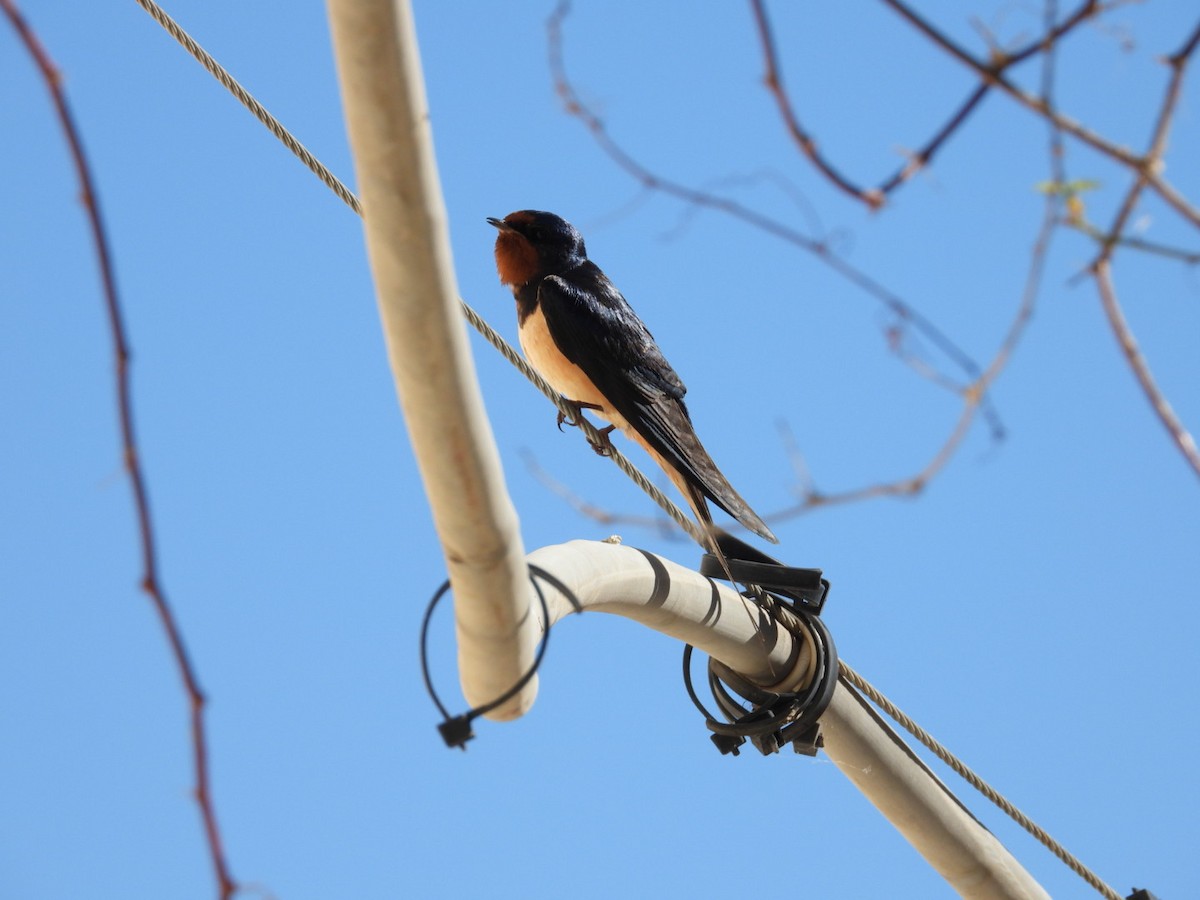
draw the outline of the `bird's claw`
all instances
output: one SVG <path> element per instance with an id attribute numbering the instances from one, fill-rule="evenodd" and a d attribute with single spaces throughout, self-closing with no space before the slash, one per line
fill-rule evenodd
<path id="1" fill-rule="evenodd" d="M 597 430 L 601 438 L 595 442 L 589 439 L 589 443 L 592 448 L 599 456 L 606 457 L 610 456 L 614 448 L 609 436 L 616 426 L 610 424 L 604 428 Z"/>
<path id="2" fill-rule="evenodd" d="M 557 412 L 556 424 L 560 432 L 564 423 L 577 428 L 582 418 L 582 410 L 586 408 L 596 410 L 603 409 L 600 405 L 582 401 L 569 400 L 564 398 L 564 403 L 573 411 L 570 416 L 561 409 Z"/>

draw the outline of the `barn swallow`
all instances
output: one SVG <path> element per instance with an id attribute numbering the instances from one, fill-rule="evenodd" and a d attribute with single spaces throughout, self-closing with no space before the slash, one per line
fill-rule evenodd
<path id="1" fill-rule="evenodd" d="M 683 494 L 711 542 L 714 531 L 706 500 L 710 500 L 756 534 L 777 544 L 771 530 L 729 483 L 700 442 L 683 399 L 686 388 L 657 345 L 651 333 L 603 271 L 588 259 L 582 236 L 572 225 L 550 212 L 525 210 L 486 220 L 499 230 L 494 253 L 501 283 L 511 287 L 516 301 L 520 344 L 529 363 L 576 409 L 589 409 L 611 424 L 601 431 L 605 442 L 614 427 L 644 448 Z M 605 445 L 593 445 L 598 452 L 605 453 Z"/>

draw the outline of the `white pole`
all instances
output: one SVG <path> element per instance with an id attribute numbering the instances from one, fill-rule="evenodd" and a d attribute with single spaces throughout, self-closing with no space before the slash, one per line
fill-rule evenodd
<path id="1" fill-rule="evenodd" d="M 507 494 L 499 457 L 482 403 L 462 321 L 432 143 L 412 13 L 404 0 L 327 0 L 350 145 L 353 150 L 367 246 L 393 376 L 454 589 L 461 682 L 469 703 L 479 706 L 503 693 L 531 667 L 538 631 L 530 614 L 532 599 L 515 510 Z M 512 719 L 529 709 L 537 693 L 534 679 L 519 694 L 487 715 L 494 719 Z"/>
<path id="2" fill-rule="evenodd" d="M 795 639 L 737 593 L 679 565 L 632 548 L 604 543 L 574 541 L 539 549 L 528 560 L 555 576 L 573 593 L 579 609 L 619 614 L 694 645 L 759 685 L 785 691 L 797 686 L 794 674 L 807 671 L 808 656 Z M 972 900 L 1048 900 L 1048 895 L 991 833 L 981 826 L 853 689 L 839 684 L 821 721 L 826 754 L 962 897 Z M 570 599 L 549 585 L 543 585 L 552 624 L 576 609 Z"/>
<path id="3" fill-rule="evenodd" d="M 826 754 L 943 878 L 963 897 L 973 900 L 1049 900 L 1049 895 L 1017 862 L 998 839 L 970 814 L 856 691 L 840 683 L 821 722 Z"/>
<path id="4" fill-rule="evenodd" d="M 497 451 L 483 409 L 461 322 L 410 8 L 403 0 L 327 0 L 349 135 L 355 158 L 367 245 L 391 367 L 455 590 L 460 676 L 469 704 L 481 705 L 507 690 L 530 667 L 540 624 L 534 615 L 515 513 L 504 487 Z M 788 634 L 733 591 L 680 566 L 615 545 L 575 542 L 537 551 L 529 560 L 551 571 L 570 588 L 582 608 L 623 614 L 693 644 L 759 684 L 785 691 L 808 663 L 804 651 Z M 981 900 L 1043 900 L 1047 895 L 1009 855 L 880 724 L 851 692 L 839 687 L 823 719 L 826 751 L 963 897 Z M 488 715 L 494 719 L 515 718 L 529 709 L 537 693 L 533 679 L 518 695 Z M 551 624 L 573 609 L 567 597 L 545 585 Z"/>
<path id="5" fill-rule="evenodd" d="M 597 611 L 621 615 L 692 645 L 717 658 L 760 685 L 791 685 L 808 667 L 808 656 L 801 642 L 763 613 L 762 609 L 729 588 L 669 560 L 620 544 L 578 540 L 542 548 L 530 554 L 528 562 L 552 574 L 572 591 L 575 598 L 569 598 L 545 582 L 541 582 L 550 615 L 550 626 L 574 611 Z"/>

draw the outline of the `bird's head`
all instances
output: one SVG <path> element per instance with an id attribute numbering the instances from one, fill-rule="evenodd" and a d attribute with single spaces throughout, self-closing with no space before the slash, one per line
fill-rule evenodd
<path id="1" fill-rule="evenodd" d="M 488 222 L 499 230 L 495 246 L 495 256 L 501 283 L 518 287 L 537 278 L 565 272 L 587 259 L 583 238 L 573 226 L 558 216 L 548 212 L 532 210 L 523 210 L 511 213 L 502 219 L 488 218 Z"/>

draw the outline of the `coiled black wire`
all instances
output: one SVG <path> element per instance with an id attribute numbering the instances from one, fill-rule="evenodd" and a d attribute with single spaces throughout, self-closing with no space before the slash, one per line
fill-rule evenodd
<path id="1" fill-rule="evenodd" d="M 428 633 L 432 615 L 438 603 L 452 586 L 448 578 L 436 591 L 426 609 L 421 626 L 419 652 L 423 681 L 428 694 L 443 717 L 443 722 L 437 727 L 448 746 L 457 746 L 466 749 L 466 742 L 472 738 L 471 721 L 504 704 L 519 692 L 532 678 L 540 666 L 547 650 L 549 632 L 549 609 L 543 590 L 537 579 L 545 581 L 565 595 L 576 611 L 582 607 L 572 591 L 559 579 L 537 566 L 529 564 L 530 579 L 540 603 L 545 628 L 535 657 L 529 670 L 525 673 L 505 692 L 496 698 L 457 716 L 451 716 L 433 686 L 428 663 Z"/>
<path id="2" fill-rule="evenodd" d="M 837 684 L 839 668 L 836 649 L 831 634 L 820 617 L 786 603 L 799 625 L 808 631 L 815 660 L 814 676 L 802 690 L 794 692 L 770 692 L 757 687 L 721 663 L 710 658 L 708 666 L 708 684 L 718 708 L 727 721 L 721 722 L 709 712 L 697 695 L 691 677 L 692 645 L 685 645 L 683 657 L 683 675 L 688 696 L 704 717 L 714 742 L 722 752 L 737 755 L 739 746 L 749 738 L 763 754 L 773 753 L 792 742 L 798 752 L 813 753 L 820 744 L 815 726 L 829 704 Z M 753 704 L 748 711 L 734 694 Z"/>

